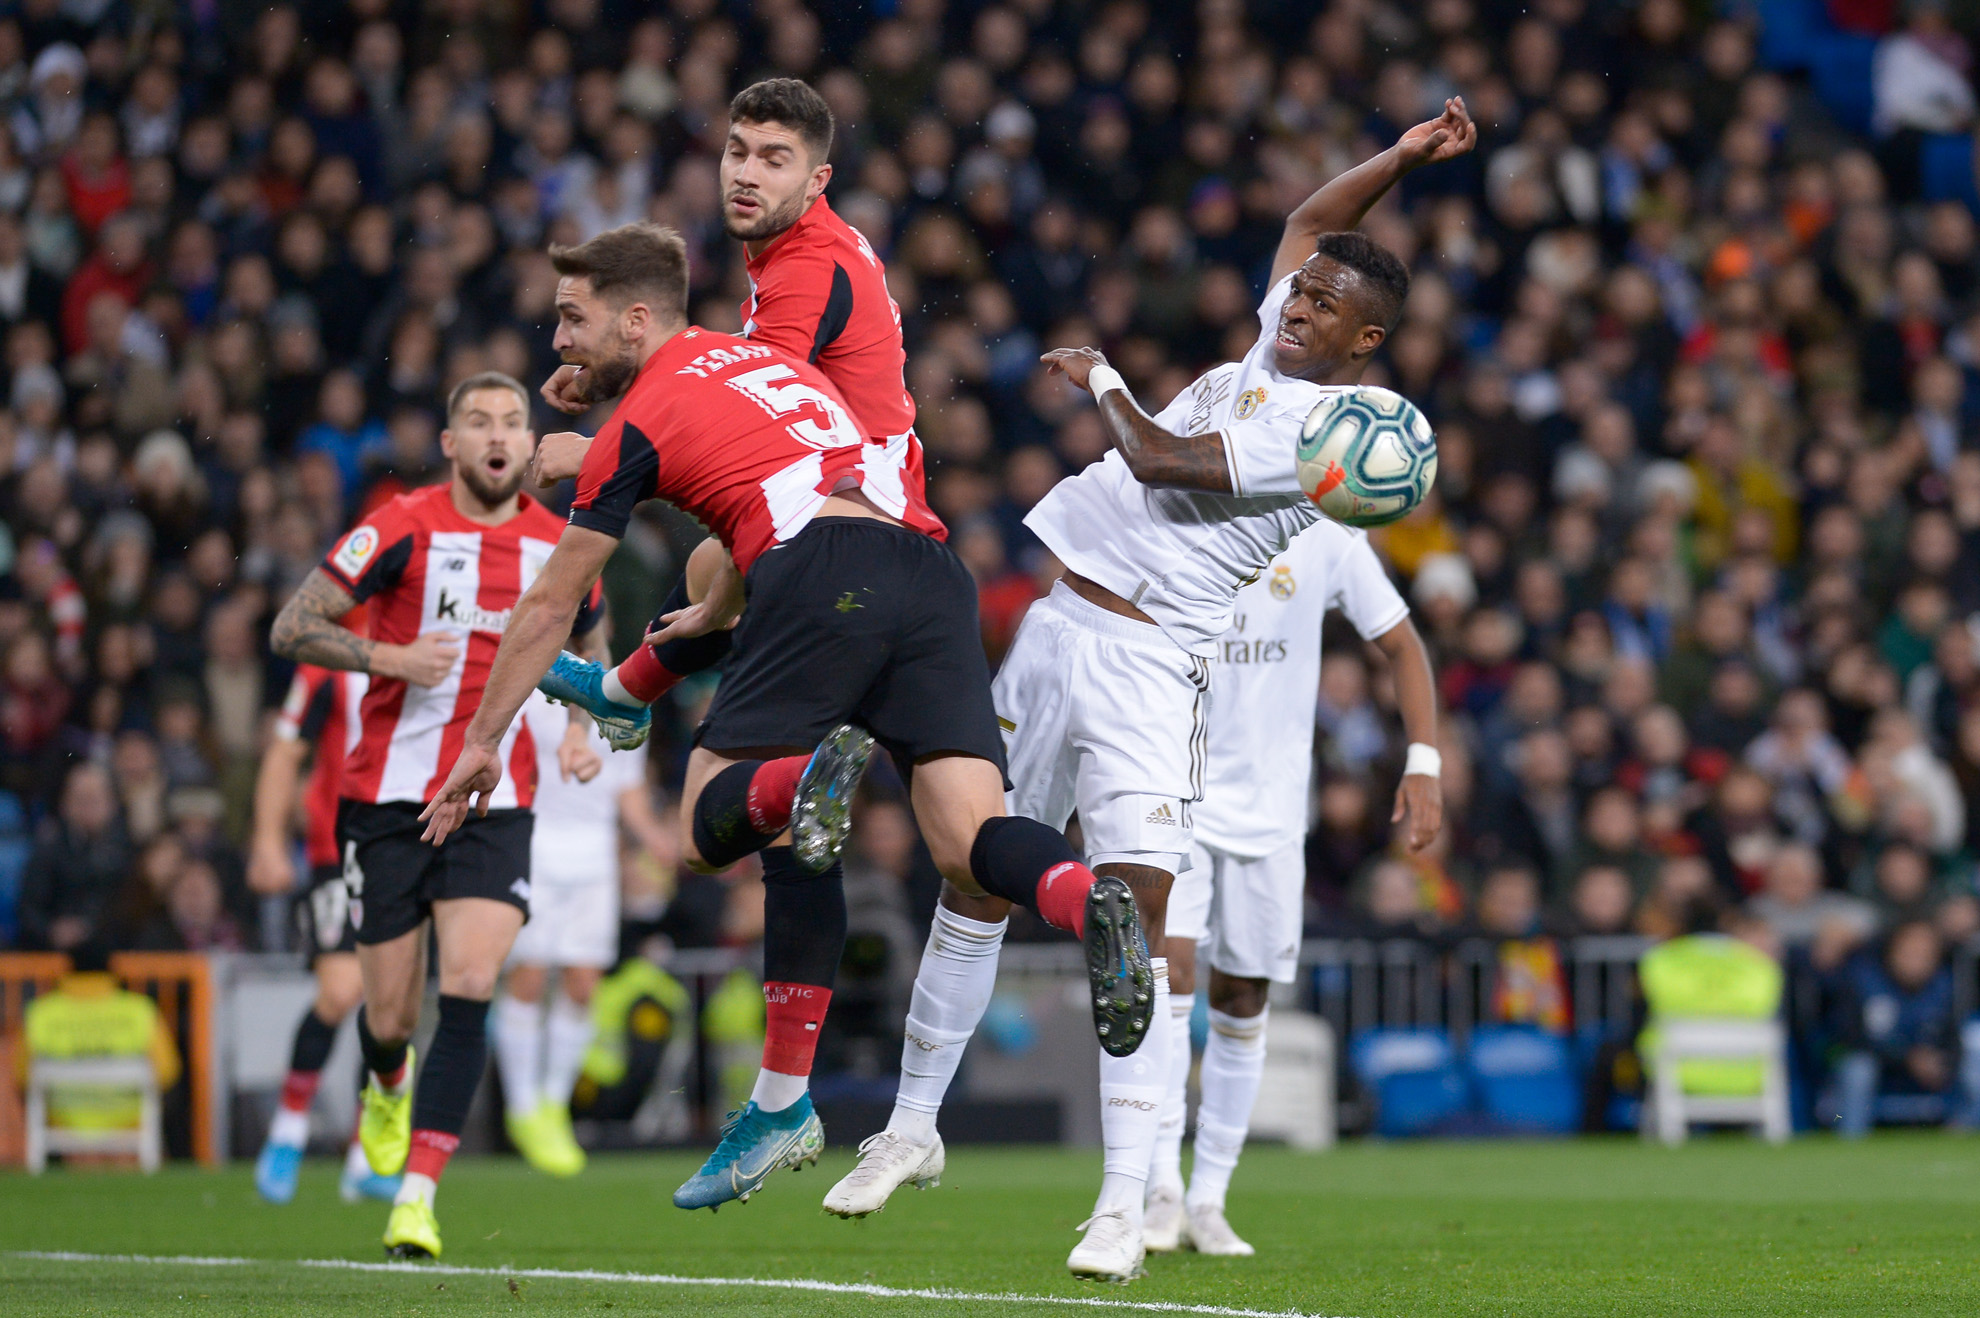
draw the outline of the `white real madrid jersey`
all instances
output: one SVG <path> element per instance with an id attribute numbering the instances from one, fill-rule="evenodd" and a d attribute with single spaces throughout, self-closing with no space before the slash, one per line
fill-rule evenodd
<path id="1" fill-rule="evenodd" d="M 1068 568 L 1137 605 L 1186 651 L 1212 658 L 1230 621 L 1238 587 L 1255 578 L 1295 535 L 1321 518 L 1299 485 L 1296 453 L 1304 420 L 1321 397 L 1345 387 L 1324 387 L 1278 373 L 1272 349 L 1291 276 L 1274 286 L 1259 307 L 1260 336 L 1243 359 L 1206 372 L 1154 418 L 1174 434 L 1222 433 L 1233 489 L 1231 495 L 1148 488 L 1137 481 L 1117 451 L 1056 486 L 1027 516 L 1026 523 Z"/>
<path id="2" fill-rule="evenodd" d="M 538 774 L 535 800 L 534 845 L 539 850 L 565 839 L 576 845 L 590 845 L 603 838 L 616 852 L 620 794 L 643 782 L 646 757 L 645 747 L 626 752 L 613 752 L 594 727 L 589 729 L 589 745 L 604 761 L 599 774 L 587 783 L 562 778 L 556 755 L 568 728 L 569 712 L 534 691 L 521 709 L 536 747 Z M 615 873 L 601 873 L 600 880 L 616 880 Z"/>
<path id="3" fill-rule="evenodd" d="M 1211 702 L 1205 797 L 1194 809 L 1196 839 L 1229 854 L 1261 858 L 1302 837 L 1306 830 L 1321 652 L 1321 623 L 1329 607 L 1339 608 L 1364 640 L 1376 639 L 1408 618 L 1408 607 L 1390 581 L 1363 532 L 1324 519 L 1296 537 L 1256 581 L 1238 591 L 1232 627 L 1220 637 Z"/>

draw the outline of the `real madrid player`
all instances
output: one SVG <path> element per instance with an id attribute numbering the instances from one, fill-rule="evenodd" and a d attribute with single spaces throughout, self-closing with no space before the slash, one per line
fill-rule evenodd
<path id="1" fill-rule="evenodd" d="M 1351 228 L 1406 171 L 1469 152 L 1477 134 L 1460 100 L 1449 100 L 1441 117 L 1410 129 L 1394 147 L 1321 188 L 1288 218 L 1260 315 L 1261 334 L 1243 360 L 1210 370 L 1152 419 L 1137 406 L 1119 375 L 1091 348 L 1053 350 L 1043 360 L 1095 396 L 1113 448 L 1104 459 L 1055 487 L 1026 521 L 1068 569 L 1049 596 L 1029 611 L 993 688 L 1006 739 L 1013 811 L 1061 828 L 1077 810 L 1093 870 L 1131 884 L 1151 941 L 1161 934 L 1170 885 L 1191 854 L 1193 805 L 1202 798 L 1212 666 L 1242 586 L 1260 576 L 1292 538 L 1321 516 L 1299 484 L 1296 454 L 1305 417 L 1325 395 L 1353 387 L 1401 313 L 1409 272 L 1396 256 Z M 897 1104 L 887 1129 L 862 1144 L 862 1162 L 826 1196 L 827 1210 L 852 1217 L 875 1211 L 900 1184 L 933 1181 L 944 1158 L 934 1116 L 990 994 L 1009 903 L 945 888 L 911 999 Z M 1144 1201 L 1169 1068 L 1170 1030 L 1154 1027 L 1134 1053 L 1100 1058 L 1104 1170 L 1100 1196 L 1067 1263 L 1075 1275 L 1125 1281 L 1142 1270 Z M 1151 1013 L 1158 1024 L 1170 1016 L 1166 966 L 1156 957 Z"/>
<path id="2" fill-rule="evenodd" d="M 573 1176 L 587 1161 L 572 1132 L 570 1101 L 594 1033 L 589 1006 L 600 977 L 618 959 L 621 811 L 643 809 L 646 760 L 644 746 L 616 756 L 588 718 L 570 715 L 537 693 L 522 707 L 537 753 L 536 817 L 530 845 L 531 919 L 515 937 L 503 990 L 493 1010 L 493 1038 L 503 1089 L 506 1128 L 512 1142 L 532 1166 L 551 1175 Z"/>
<path id="3" fill-rule="evenodd" d="M 1203 800 L 1195 809 L 1191 866 L 1177 878 L 1169 905 L 1165 943 L 1172 995 L 1170 1067 L 1146 1209 L 1145 1242 L 1151 1252 L 1188 1246 L 1202 1253 L 1249 1256 L 1254 1250 L 1231 1229 L 1224 1216 L 1225 1194 L 1244 1142 L 1263 1071 L 1269 983 L 1293 980 L 1303 925 L 1304 855 L 1324 614 L 1338 607 L 1362 638 L 1382 650 L 1392 668 L 1409 751 L 1391 815 L 1410 851 L 1421 850 L 1437 836 L 1442 814 L 1434 682 L 1428 656 L 1400 597 L 1362 532 L 1325 519 L 1296 536 L 1263 577 L 1238 592 L 1235 616 L 1218 649 Z M 1191 1180 L 1185 1197 L 1179 1166 L 1199 945 L 1209 964 L 1210 1031 L 1200 1077 L 1201 1096 Z"/>

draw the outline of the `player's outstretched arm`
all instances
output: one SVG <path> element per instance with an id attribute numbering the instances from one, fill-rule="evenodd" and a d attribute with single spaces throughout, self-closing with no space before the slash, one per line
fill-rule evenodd
<path id="1" fill-rule="evenodd" d="M 1475 148 L 1478 133 L 1460 96 L 1447 100 L 1442 115 L 1407 130 L 1395 145 L 1325 184 L 1288 216 L 1270 276 L 1274 284 L 1313 255 L 1319 234 L 1354 229 L 1378 200 L 1406 174 L 1419 167 L 1459 157 Z"/>
<path id="2" fill-rule="evenodd" d="M 419 816 L 429 824 L 422 837 L 436 846 L 465 821 L 472 798 L 477 813 L 484 814 L 501 776 L 499 744 L 523 703 L 569 639 L 581 604 L 618 544 L 617 538 L 582 527 L 567 526 L 549 560 L 513 609 L 487 678 L 481 701 L 465 733 L 463 746 L 441 790 Z"/>
<path id="3" fill-rule="evenodd" d="M 1117 374 L 1095 348 L 1056 349 L 1042 356 L 1049 373 L 1066 375 L 1074 384 L 1094 394 L 1110 441 L 1139 483 L 1152 487 L 1226 493 L 1234 491 L 1223 435 L 1217 432 L 1179 436 L 1163 428 L 1140 409 Z"/>
<path id="4" fill-rule="evenodd" d="M 271 628 L 270 643 L 273 652 L 293 661 L 312 663 L 325 668 L 361 671 L 422 686 L 438 685 L 450 672 L 460 652 L 450 638 L 438 633 L 423 634 L 407 645 L 390 644 L 354 634 L 338 622 L 356 607 L 356 599 L 321 567 L 313 569 L 278 615 Z"/>
<path id="5" fill-rule="evenodd" d="M 1411 619 L 1406 618 L 1374 641 L 1391 665 L 1406 736 L 1411 746 L 1437 747 L 1438 716 L 1434 676 L 1427 651 Z M 1434 773 L 1412 772 L 1407 765 L 1397 790 L 1391 823 L 1403 825 L 1403 838 L 1408 852 L 1419 853 L 1433 842 L 1441 829 L 1443 806 L 1440 778 Z"/>

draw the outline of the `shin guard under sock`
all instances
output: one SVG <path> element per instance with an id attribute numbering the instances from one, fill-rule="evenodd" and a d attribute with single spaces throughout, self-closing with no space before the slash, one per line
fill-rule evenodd
<path id="1" fill-rule="evenodd" d="M 919 1144 L 928 1144 L 935 1134 L 936 1116 L 960 1065 L 964 1051 L 994 993 L 999 952 L 1009 922 L 987 923 L 967 918 L 938 905 L 914 984 L 903 1043 L 900 1083 L 888 1128 Z"/>
<path id="2" fill-rule="evenodd" d="M 488 1002 L 442 994 L 439 1000 L 438 1024 L 414 1094 L 412 1118 L 414 1155 L 426 1146 L 443 1166 L 464 1127 L 468 1111 L 486 1063 Z M 421 1135 L 446 1137 L 423 1140 Z M 408 1162 L 408 1170 L 420 1170 Z"/>
<path id="3" fill-rule="evenodd" d="M 836 863 L 820 875 L 802 869 L 790 847 L 771 847 L 761 852 L 765 885 L 763 950 L 766 1023 L 763 1068 L 788 1076 L 808 1076 L 844 948 L 847 924 L 842 868 Z"/>
<path id="4" fill-rule="evenodd" d="M 696 850 L 707 865 L 719 871 L 767 847 L 789 824 L 796 787 L 810 758 L 807 754 L 766 761 L 740 761 L 719 772 L 705 784 L 696 800 L 692 818 L 692 834 Z"/>
<path id="5" fill-rule="evenodd" d="M 357 1026 L 360 1049 L 366 1067 L 386 1089 L 395 1089 L 404 1084 L 409 1041 L 403 1040 L 388 1044 L 377 1039 L 371 1032 L 368 1022 L 368 1010 L 361 1008 L 358 1015 Z"/>
<path id="6" fill-rule="evenodd" d="M 971 847 L 971 873 L 978 885 L 987 893 L 1026 907 L 1052 926 L 1083 938 L 1085 902 L 1096 877 L 1080 860 L 1062 833 L 1040 822 L 1019 816 L 1002 816 L 985 821 Z"/>

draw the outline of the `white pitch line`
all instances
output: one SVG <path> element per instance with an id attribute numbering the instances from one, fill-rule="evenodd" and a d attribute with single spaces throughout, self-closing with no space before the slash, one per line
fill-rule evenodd
<path id="1" fill-rule="evenodd" d="M 365 1272 L 579 1281 L 677 1287 L 748 1288 L 841 1294 L 884 1299 L 919 1299 L 953 1302 L 1049 1305 L 1155 1313 L 1202 1315 L 1212 1318 L 1323 1318 L 1295 1310 L 1264 1310 L 1226 1306 L 1086 1297 L 962 1291 L 940 1288 L 899 1288 L 867 1283 L 840 1283 L 798 1278 L 730 1278 L 580 1269 L 471 1267 L 436 1263 L 377 1262 L 331 1259 L 272 1260 L 230 1257 L 105 1254 L 62 1251 L 10 1251 L 5 1257 L 41 1261 L 158 1266 L 220 1267 L 284 1266 Z"/>

